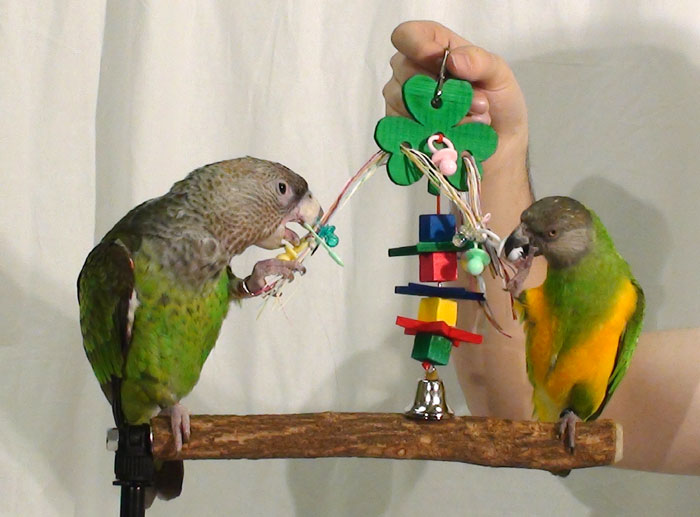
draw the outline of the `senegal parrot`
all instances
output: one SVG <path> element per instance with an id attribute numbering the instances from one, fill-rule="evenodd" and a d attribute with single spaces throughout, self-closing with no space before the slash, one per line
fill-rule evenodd
<path id="1" fill-rule="evenodd" d="M 577 201 L 568 197 L 554 196 L 544 198 L 534 203 L 521 214 L 521 223 L 505 241 L 504 252 L 507 258 L 518 265 L 518 271 L 507 286 L 515 298 L 515 307 L 523 322 L 526 333 L 526 359 L 528 376 L 533 388 L 534 413 L 540 421 L 559 422 L 558 431 L 571 451 L 575 445 L 575 425 L 578 420 L 590 420 L 598 417 L 613 394 L 627 370 L 642 327 L 645 303 L 643 291 L 632 275 L 626 261 L 618 254 L 608 233 L 596 214 Z M 522 285 L 533 259 L 538 254 L 547 260 L 547 277 L 541 286 L 522 291 Z"/>
<path id="2" fill-rule="evenodd" d="M 174 184 L 167 194 L 143 203 L 129 212 L 114 226 L 88 255 L 78 279 L 78 297 L 84 349 L 102 390 L 111 404 L 117 423 L 142 424 L 161 412 L 169 414 L 176 447 L 178 451 L 189 438 L 189 413 L 178 401 L 190 392 L 198 381 L 203 364 L 214 346 L 231 301 L 254 294 L 265 286 L 265 276 L 277 274 L 292 280 L 295 271 L 304 271 L 297 262 L 271 259 L 258 262 L 247 279 L 236 278 L 229 266 L 230 259 L 254 245 L 269 249 L 281 246 L 283 240 L 298 244 L 300 238 L 285 225 L 293 222 L 314 224 L 322 211 L 303 178 L 282 165 L 250 157 L 212 163 L 193 171 L 184 179 Z M 183 471 L 181 461 L 156 465 L 155 492 L 165 500 L 180 495 Z"/>

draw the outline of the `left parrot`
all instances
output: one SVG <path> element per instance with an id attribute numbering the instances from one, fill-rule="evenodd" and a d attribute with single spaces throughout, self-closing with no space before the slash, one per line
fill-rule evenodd
<path id="1" fill-rule="evenodd" d="M 296 245 L 300 238 L 285 225 L 292 222 L 314 224 L 323 212 L 304 179 L 283 165 L 250 157 L 215 163 L 196 169 L 162 196 L 145 202 L 130 211 L 110 230 L 88 256 L 78 278 L 78 297 L 84 349 L 102 389 L 110 403 L 117 423 L 142 424 L 160 412 L 169 414 L 176 447 L 179 451 L 190 435 L 189 414 L 179 401 L 191 391 L 197 382 L 205 360 L 214 346 L 231 300 L 241 299 L 264 288 L 266 275 L 280 275 L 291 280 L 297 271 L 303 273 L 304 269 L 298 262 L 270 259 L 257 262 L 248 278 L 239 279 L 232 272 L 228 262 L 253 244 L 268 249 L 280 247 L 284 239 Z M 158 465 L 153 485 L 159 496 L 167 500 L 180 494 L 184 468 L 180 461 Z"/>

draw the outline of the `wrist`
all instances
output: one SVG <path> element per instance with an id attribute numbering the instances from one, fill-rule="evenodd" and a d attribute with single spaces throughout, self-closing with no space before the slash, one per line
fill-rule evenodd
<path id="1" fill-rule="evenodd" d="M 528 167 L 527 131 L 519 135 L 502 139 L 496 153 L 482 164 L 483 168 L 481 205 L 484 213 L 488 212 L 492 214 L 490 228 L 500 235 L 507 235 L 518 223 L 521 212 L 532 203 L 533 197 Z"/>
<path id="2" fill-rule="evenodd" d="M 519 133 L 506 136 L 499 135 L 499 142 L 495 153 L 482 164 L 485 176 L 490 175 L 502 174 L 513 175 L 521 175 L 527 172 L 528 168 L 528 134 L 527 129 Z"/>

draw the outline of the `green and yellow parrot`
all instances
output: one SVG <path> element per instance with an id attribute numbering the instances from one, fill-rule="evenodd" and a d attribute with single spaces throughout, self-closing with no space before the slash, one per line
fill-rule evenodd
<path id="1" fill-rule="evenodd" d="M 577 420 L 591 420 L 599 416 L 626 373 L 642 327 L 645 303 L 643 291 L 632 275 L 629 266 L 616 250 L 611 238 L 596 214 L 574 199 L 560 196 L 545 197 L 534 203 L 521 214 L 521 223 L 505 241 L 504 252 L 508 259 L 518 265 L 518 271 L 508 285 L 526 331 L 526 359 L 528 376 L 533 388 L 534 413 L 540 421 L 559 422 L 558 431 L 572 451 L 575 445 L 575 424 Z M 548 263 L 546 279 L 541 286 L 522 291 L 522 285 L 533 259 L 536 255 L 542 255 Z"/>
<path id="2" fill-rule="evenodd" d="M 214 346 L 231 301 L 246 297 L 262 288 L 268 275 L 280 275 L 289 279 L 304 268 L 296 262 L 271 259 L 258 262 L 247 279 L 238 279 L 228 266 L 232 257 L 255 245 L 270 249 L 281 246 L 283 240 L 298 244 L 299 237 L 285 225 L 294 222 L 314 224 L 322 212 L 303 178 L 280 164 L 249 157 L 210 164 L 191 172 L 185 179 L 174 184 L 168 193 L 137 206 L 118 222 L 89 254 L 78 278 L 78 296 L 84 348 L 102 390 L 112 405 L 116 423 L 142 424 L 161 412 L 170 414 L 175 443 L 178 451 L 189 437 L 189 413 L 178 401 L 190 392 L 198 381 L 204 362 Z M 159 496 L 168 499 L 180 494 L 183 474 L 182 462 L 167 462 L 158 466 L 154 482 Z"/>

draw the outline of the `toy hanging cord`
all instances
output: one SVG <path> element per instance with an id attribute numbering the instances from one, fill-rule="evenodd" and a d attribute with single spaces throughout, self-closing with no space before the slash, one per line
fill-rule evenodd
<path id="1" fill-rule="evenodd" d="M 300 240 L 300 244 L 295 247 L 285 245 L 286 253 L 277 257 L 302 263 L 307 257 L 315 252 L 319 245 L 324 247 L 331 257 L 338 265 L 343 266 L 342 260 L 331 249 L 335 244 L 327 237 L 332 236 L 337 244 L 337 238 L 333 234 L 334 228 L 329 225 L 330 220 L 336 212 L 343 208 L 350 199 L 357 191 L 374 173 L 381 166 L 385 163 L 388 154 L 383 151 L 378 151 L 345 183 L 338 196 L 321 218 L 313 227 L 307 224 L 303 225 L 309 233 Z M 275 297 L 281 294 L 281 288 L 288 282 L 285 278 L 277 277 L 253 295 L 263 295 L 267 297 Z M 326 228 L 329 232 L 323 232 Z"/>

